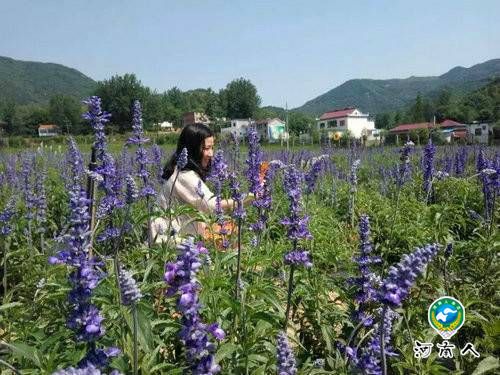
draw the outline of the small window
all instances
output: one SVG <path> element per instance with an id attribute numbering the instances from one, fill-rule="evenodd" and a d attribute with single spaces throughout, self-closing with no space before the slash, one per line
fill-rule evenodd
<path id="1" fill-rule="evenodd" d="M 345 127 L 345 120 L 340 120 L 340 122 L 339 126 L 343 127 L 344 125 Z"/>
<path id="2" fill-rule="evenodd" d="M 325 123 L 320 123 L 320 129 L 324 129 L 325 127 Z"/>
<path id="3" fill-rule="evenodd" d="M 482 131 L 481 128 L 476 128 L 474 133 L 476 137 L 477 136 L 481 136 L 482 135 Z"/>
<path id="4" fill-rule="evenodd" d="M 328 127 L 331 127 L 336 128 L 337 126 L 337 120 L 333 120 L 328 122 Z"/>

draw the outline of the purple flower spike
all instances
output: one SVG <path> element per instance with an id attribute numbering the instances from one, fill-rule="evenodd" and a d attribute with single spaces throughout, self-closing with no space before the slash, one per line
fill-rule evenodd
<path id="1" fill-rule="evenodd" d="M 400 158 L 401 164 L 400 162 L 397 178 L 397 186 L 402 187 L 406 181 L 410 179 L 411 172 L 410 163 L 410 155 L 414 147 L 414 143 L 408 140 L 400 151 L 401 156 Z"/>
<path id="2" fill-rule="evenodd" d="M 304 178 L 306 183 L 306 189 L 305 194 L 311 194 L 314 190 L 316 183 L 324 165 L 326 160 L 330 157 L 327 155 L 322 155 L 316 158 L 313 158 L 311 166 L 309 171 L 305 174 Z"/>
<path id="3" fill-rule="evenodd" d="M 136 175 L 142 182 L 142 186 L 140 190 L 140 197 L 146 197 L 155 196 L 156 193 L 149 180 L 149 174 L 148 165 L 154 162 L 150 160 L 147 149 L 143 146 L 150 141 L 146 138 L 145 138 L 143 130 L 142 108 L 139 101 L 135 99 L 132 110 L 132 123 L 133 135 L 126 142 L 127 145 L 136 145 L 137 147 L 135 154 L 135 160 L 138 169 Z M 159 157 L 156 154 L 156 159 Z M 148 211 L 151 209 L 148 206 Z"/>
<path id="4" fill-rule="evenodd" d="M 74 310 L 67 323 L 69 328 L 75 331 L 78 340 L 87 342 L 91 342 L 96 340 L 103 336 L 105 332 L 104 327 L 101 326 L 102 321 L 104 320 L 96 306 L 89 304 L 85 305 L 81 305 L 75 310 Z"/>
<path id="5" fill-rule="evenodd" d="M 360 249 L 360 256 L 355 258 L 359 268 L 361 276 L 351 280 L 352 283 L 358 286 L 358 291 L 356 295 L 356 301 L 360 304 L 354 315 L 361 322 L 366 326 L 371 325 L 373 321 L 372 317 L 367 312 L 367 307 L 369 303 L 377 302 L 377 291 L 380 286 L 381 279 L 371 270 L 371 265 L 382 262 L 380 258 L 371 255 L 372 249 L 372 245 L 370 241 L 370 228 L 369 217 L 366 215 L 361 215 L 359 223 Z"/>
<path id="6" fill-rule="evenodd" d="M 231 173 L 229 176 L 231 195 L 232 199 L 236 202 L 236 207 L 233 213 L 233 217 L 237 219 L 244 219 L 246 216 L 246 212 L 243 205 L 243 195 L 240 191 L 240 186 L 239 182 L 235 173 Z"/>
<path id="7" fill-rule="evenodd" d="M 421 248 L 417 248 L 412 254 L 404 255 L 401 261 L 395 266 L 390 267 L 387 278 L 383 280 L 382 286 L 380 290 L 379 300 L 383 303 L 394 308 L 400 307 L 402 303 L 409 293 L 418 276 L 423 272 L 426 266 L 438 252 L 439 248 L 438 244 L 431 244 Z"/>
<path id="8" fill-rule="evenodd" d="M 297 251 L 292 251 L 286 254 L 285 254 L 284 258 L 285 264 L 289 265 L 302 266 L 306 268 L 311 268 L 313 264 L 310 257 L 310 253 L 307 251 L 299 250 L 295 250 Z"/>
<path id="9" fill-rule="evenodd" d="M 177 165 L 178 170 L 181 170 L 187 165 L 188 161 L 188 152 L 186 148 L 183 148 L 180 154 L 178 155 L 176 163 Z"/>
<path id="10" fill-rule="evenodd" d="M 355 350 L 357 349 L 350 348 L 349 356 L 357 366 L 365 374 L 382 374 L 381 364 L 380 360 L 381 356 L 380 333 L 382 326 L 378 323 L 373 326 L 373 331 L 367 344 L 362 350 L 360 354 Z M 398 314 L 389 308 L 385 311 L 385 315 L 381 316 L 384 309 L 379 309 L 377 313 L 383 322 L 384 342 L 385 356 L 397 356 L 391 345 L 391 339 L 393 323 L 399 316 Z"/>
<path id="11" fill-rule="evenodd" d="M 285 332 L 279 332 L 277 338 L 277 359 L 278 375 L 293 375 L 297 374 L 297 371 L 295 358 L 291 349 Z"/>
<path id="12" fill-rule="evenodd" d="M 256 197 L 260 194 L 262 189 L 262 185 L 259 178 L 260 167 L 262 160 L 262 152 L 260 148 L 260 137 L 258 131 L 253 127 L 249 127 L 247 132 L 248 146 L 249 148 L 248 153 L 248 157 L 246 160 L 247 168 L 246 172 L 246 176 L 249 182 L 249 191 L 253 193 Z"/>
<path id="13" fill-rule="evenodd" d="M 121 354 L 121 350 L 115 347 L 104 348 L 106 349 L 96 348 L 92 348 L 86 355 L 78 364 L 79 368 L 83 368 L 92 367 L 102 369 L 108 367 L 112 359 L 112 358 L 116 357 Z"/>
<path id="14" fill-rule="evenodd" d="M 129 306 L 139 301 L 142 297 L 140 290 L 137 285 L 130 272 L 122 268 L 119 273 L 119 280 L 121 293 L 121 297 L 123 305 Z"/>
<path id="15" fill-rule="evenodd" d="M 11 220 L 15 213 L 15 206 L 16 202 L 14 197 L 12 197 L 9 201 L 4 209 L 0 214 L 0 234 L 4 236 L 5 236 L 9 235 L 12 231 L 11 222 Z"/>
<path id="16" fill-rule="evenodd" d="M 288 236 L 293 242 L 301 239 L 308 239 L 312 238 L 307 226 L 308 220 L 308 216 L 301 216 L 301 187 L 303 176 L 294 166 L 290 166 L 285 170 L 284 179 L 284 185 L 286 193 L 288 196 L 290 204 L 289 216 L 281 220 L 282 224 L 288 227 Z"/>
<path id="17" fill-rule="evenodd" d="M 210 375 L 220 372 L 220 366 L 216 363 L 214 354 L 216 345 L 209 341 L 209 334 L 221 341 L 225 336 L 224 331 L 216 324 L 207 325 L 202 322 L 199 311 L 201 307 L 198 295 L 200 286 L 196 276 L 201 265 L 200 254 L 204 252 L 204 247 L 200 244 L 195 244 L 191 237 L 180 244 L 177 248 L 179 252 L 176 262 L 166 264 L 164 278 L 168 285 L 166 296 L 170 297 L 177 294 L 177 309 L 182 312 L 180 338 L 185 347 L 187 360 L 192 374 L 200 375 L 205 374 Z"/>
<path id="18" fill-rule="evenodd" d="M 430 139 L 428 143 L 424 148 L 423 161 L 423 176 L 424 180 L 423 185 L 423 189 L 426 199 L 426 203 L 429 199 L 431 194 L 432 186 L 432 178 L 434 175 L 434 157 L 437 150 Z"/>
<path id="19" fill-rule="evenodd" d="M 127 204 L 131 204 L 135 202 L 138 198 L 139 196 L 139 192 L 137 186 L 133 177 L 127 174 L 126 179 L 126 202 Z"/>
<path id="20" fill-rule="evenodd" d="M 111 114 L 105 111 L 102 111 L 102 106 L 101 99 L 97 96 L 92 96 L 82 102 L 88 106 L 88 111 L 81 116 L 90 123 L 95 133 L 95 137 L 96 141 L 95 144 L 97 156 L 98 160 L 102 160 L 102 158 L 106 152 L 107 146 L 107 141 L 106 136 L 104 130 L 105 124 L 108 123 L 111 116 Z"/>

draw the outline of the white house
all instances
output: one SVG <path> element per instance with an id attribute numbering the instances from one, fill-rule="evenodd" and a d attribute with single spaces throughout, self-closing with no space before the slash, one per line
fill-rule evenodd
<path id="1" fill-rule="evenodd" d="M 39 137 L 46 137 L 55 136 L 59 135 L 60 131 L 58 126 L 54 124 L 40 124 L 38 128 L 38 133 Z"/>
<path id="2" fill-rule="evenodd" d="M 370 137 L 375 129 L 375 124 L 373 120 L 369 120 L 369 115 L 363 113 L 357 109 L 352 107 L 330 111 L 323 114 L 317 121 L 317 127 L 320 132 L 327 132 L 329 136 L 333 136 L 336 132 L 341 134 L 346 131 L 349 131 L 353 137 L 360 138 L 364 135 Z"/>
<path id="3" fill-rule="evenodd" d="M 155 124 L 156 128 L 161 131 L 166 131 L 166 132 L 174 130 L 173 129 L 173 125 L 172 123 L 167 121 L 165 121 Z"/>
<path id="4" fill-rule="evenodd" d="M 271 118 L 273 119 L 268 118 L 268 119 L 259 120 L 255 122 L 255 126 L 260 135 L 261 140 L 265 140 L 271 143 L 277 142 L 281 140 L 286 138 L 285 126 L 285 122 L 278 118 Z"/>
<path id="5" fill-rule="evenodd" d="M 227 126 L 223 128 L 221 128 L 221 135 L 225 135 L 229 137 L 230 133 L 235 133 L 235 135 L 239 138 L 240 138 L 244 137 L 247 131 L 248 127 L 252 124 L 253 124 L 253 120 L 251 119 L 233 119 L 229 121 L 229 126 Z"/>
<path id="6" fill-rule="evenodd" d="M 474 122 L 474 123 L 467 125 L 468 135 L 468 141 L 475 143 L 488 143 L 489 136 L 493 131 L 491 127 L 488 123 L 478 123 Z"/>

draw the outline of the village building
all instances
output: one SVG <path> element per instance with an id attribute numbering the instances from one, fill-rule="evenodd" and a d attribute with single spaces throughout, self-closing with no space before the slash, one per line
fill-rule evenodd
<path id="1" fill-rule="evenodd" d="M 232 133 L 238 138 L 243 138 L 245 135 L 249 126 L 254 123 L 252 119 L 231 119 L 225 126 L 221 128 L 221 135 L 228 136 Z"/>
<path id="2" fill-rule="evenodd" d="M 206 125 L 210 125 L 210 120 L 208 116 L 205 114 L 201 112 L 187 112 L 183 114 L 182 123 L 182 127 L 189 125 L 197 123 L 202 123 Z"/>
<path id="3" fill-rule="evenodd" d="M 165 132 L 170 132 L 174 130 L 173 124 L 172 122 L 164 121 L 163 122 L 157 123 L 156 122 L 155 127 L 158 131 Z"/>
<path id="4" fill-rule="evenodd" d="M 480 143 L 485 144 L 489 143 L 490 138 L 493 136 L 493 129 L 491 125 L 487 123 L 475 122 L 467 125 L 468 133 L 467 140 L 472 143 Z"/>
<path id="5" fill-rule="evenodd" d="M 39 137 L 45 137 L 56 136 L 60 134 L 60 130 L 58 126 L 54 124 L 40 124 L 38 127 L 38 133 Z"/>
<path id="6" fill-rule="evenodd" d="M 427 122 L 407 124 L 401 124 L 390 130 L 389 133 L 396 135 L 396 140 L 397 144 L 401 140 L 409 139 L 410 135 L 415 134 L 418 138 L 418 131 L 424 129 L 428 130 L 430 132 L 438 132 L 443 138 L 444 142 L 451 143 L 461 140 L 470 143 L 488 143 L 492 131 L 490 125 L 486 123 L 480 123 L 464 124 L 450 119 L 446 119 L 439 123 Z"/>
<path id="7" fill-rule="evenodd" d="M 359 139 L 363 137 L 370 138 L 374 136 L 375 125 L 374 121 L 369 119 L 369 114 L 362 113 L 359 109 L 352 107 L 342 109 L 338 109 L 323 113 L 317 121 L 317 128 L 320 133 L 326 133 L 329 138 L 336 138 L 341 137 L 344 133 L 348 131 L 352 137 Z"/>
<path id="8" fill-rule="evenodd" d="M 286 138 L 286 125 L 284 121 L 278 118 L 266 119 L 255 121 L 255 125 L 256 129 L 259 133 L 261 139 L 270 143 L 274 143 Z"/>

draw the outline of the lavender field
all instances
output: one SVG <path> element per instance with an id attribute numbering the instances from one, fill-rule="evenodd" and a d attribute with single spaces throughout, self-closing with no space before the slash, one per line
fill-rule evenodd
<path id="1" fill-rule="evenodd" d="M 199 214 L 190 206 L 174 205 L 162 211 L 157 204 L 163 166 L 171 154 L 144 138 L 140 104 L 134 104 L 133 133 L 118 153 L 110 152 L 105 128 L 111 114 L 103 113 L 98 97 L 89 98 L 85 117 L 95 133 L 95 165 L 89 170 L 90 152 L 82 152 L 71 138 L 63 150 L 38 149 L 0 155 L 0 242 L 2 271 L 0 313 L 0 368 L 2 374 L 385 374 L 484 374 L 499 371 L 499 245 L 497 196 L 499 192 L 500 148 L 475 145 L 460 146 L 412 145 L 363 148 L 355 143 L 346 148 L 331 147 L 297 151 L 266 151 L 254 129 L 248 132 L 244 149 L 235 141 L 218 141 L 208 182 L 218 199 L 231 197 L 237 202 L 232 213 Z M 433 300 L 443 296 L 453 296 L 466 307 L 465 323 L 449 341 L 456 346 L 451 359 L 441 356 L 436 346 L 444 341 L 430 326 L 426 314 Z M 188 214 L 210 223 L 215 231 L 204 238 L 178 238 L 158 243 L 148 235 L 148 223 L 156 218 Z M 414 357 L 415 340 L 435 345 L 427 359 Z M 466 344 L 471 342 L 481 357 L 459 354 Z M 249 206 L 242 203 L 249 192 L 256 197 Z"/>

